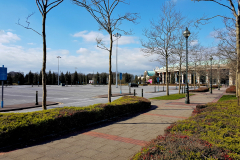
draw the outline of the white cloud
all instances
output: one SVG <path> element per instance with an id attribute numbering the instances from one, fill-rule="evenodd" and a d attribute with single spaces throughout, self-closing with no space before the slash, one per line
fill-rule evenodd
<path id="1" fill-rule="evenodd" d="M 26 43 L 29 45 L 35 45 L 35 43 Z"/>
<path id="2" fill-rule="evenodd" d="M 12 32 L 15 30 L 9 29 L 5 30 L 7 31 Z"/>
<path id="3" fill-rule="evenodd" d="M 190 44 L 190 46 L 193 46 L 198 44 L 198 40 L 193 40 Z"/>
<path id="4" fill-rule="evenodd" d="M 85 41 L 90 42 L 95 42 L 96 44 L 96 38 L 100 38 L 102 39 L 104 43 L 109 44 L 109 35 L 107 34 L 105 35 L 100 32 L 92 31 L 89 32 L 85 30 L 86 31 L 82 31 L 74 34 L 73 37 L 80 37 L 84 39 Z M 137 37 L 131 36 L 120 36 L 122 37 L 118 39 L 118 44 L 121 45 L 136 43 L 138 44 L 139 42 Z M 114 40 L 117 38 L 113 37 L 113 41 Z"/>
<path id="5" fill-rule="evenodd" d="M 14 42 L 18 40 L 21 40 L 17 35 L 12 33 L 13 32 L 6 32 L 2 30 L 0 32 L 0 43 L 7 43 Z"/>
<path id="6" fill-rule="evenodd" d="M 88 49 L 84 48 L 80 48 L 80 49 L 75 52 L 78 53 L 89 53 L 90 51 Z"/>
<path id="7" fill-rule="evenodd" d="M 139 44 L 139 41 L 137 40 L 138 38 L 137 37 L 129 36 L 121 36 L 118 40 L 118 44 L 121 45 L 130 44 L 134 43 Z"/>
<path id="8" fill-rule="evenodd" d="M 63 49 L 59 50 L 47 50 L 47 60 L 46 69 L 47 73 L 50 70 L 57 73 L 58 65 L 58 60 L 56 57 L 60 55 L 62 59 L 59 59 L 59 69 L 65 73 L 67 71 L 74 72 L 76 66 L 78 71 L 86 74 L 91 72 L 104 72 L 108 73 L 109 65 L 109 55 L 108 51 L 100 49 L 94 45 L 85 48 L 81 48 L 76 52 L 82 54 L 70 54 L 68 50 Z M 20 46 L 14 45 L 5 45 L 0 43 L 0 52 L 1 56 L 0 63 L 4 65 L 8 68 L 8 72 L 13 71 L 20 71 L 26 74 L 31 70 L 33 72 L 39 72 L 42 67 L 43 55 L 42 48 L 34 48 L 32 47 L 28 48 L 24 48 Z M 141 52 L 140 48 L 134 48 L 132 49 L 119 47 L 118 52 L 118 68 L 119 72 L 126 72 L 136 74 L 142 74 L 146 70 L 151 70 L 157 66 L 159 62 L 150 62 L 151 56 L 150 58 L 144 57 L 142 52 Z M 114 44 L 112 56 L 112 71 L 115 72 L 116 68 L 116 49 Z"/>
<path id="9" fill-rule="evenodd" d="M 107 40 L 107 36 L 105 36 L 101 33 L 99 32 L 91 31 L 89 32 L 85 30 L 86 31 L 82 31 L 74 34 L 73 37 L 80 37 L 84 39 L 85 41 L 90 42 L 96 42 L 96 38 L 101 38 L 105 41 Z"/>
<path id="10" fill-rule="evenodd" d="M 68 50 L 59 50 L 59 51 L 62 55 L 66 55 L 70 53 Z"/>
<path id="11" fill-rule="evenodd" d="M 60 56 L 58 55 L 68 55 L 70 52 L 68 50 L 62 49 L 56 50 L 52 50 L 51 49 L 51 48 L 46 49 L 48 50 L 51 50 L 47 54 L 53 55 L 52 54 Z"/>

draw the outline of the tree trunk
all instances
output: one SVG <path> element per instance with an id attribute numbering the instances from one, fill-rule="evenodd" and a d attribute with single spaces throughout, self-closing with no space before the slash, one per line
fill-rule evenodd
<path id="1" fill-rule="evenodd" d="M 240 78 L 240 47 L 239 49 L 240 45 L 240 29 L 239 31 L 240 24 L 239 9 L 238 11 L 238 17 L 236 19 L 236 41 L 237 45 L 236 43 L 237 53 L 237 78 L 236 76 L 237 85 L 238 101 L 238 106 L 240 106 L 240 99 L 239 95 L 240 91 L 240 82 L 239 84 Z"/>
<path id="2" fill-rule="evenodd" d="M 179 76 L 179 93 L 180 95 L 181 87 L 181 56 L 180 59 L 180 63 Z"/>
<path id="3" fill-rule="evenodd" d="M 238 97 L 238 82 L 237 77 L 238 73 L 237 75 L 238 72 L 236 70 L 236 79 L 235 77 L 236 81 L 236 97 Z"/>
<path id="4" fill-rule="evenodd" d="M 46 13 L 44 12 L 42 16 L 43 17 L 42 22 L 42 29 L 43 45 L 43 58 L 42 73 L 42 85 L 43 89 L 42 102 L 42 106 L 43 110 L 44 110 L 48 109 L 46 107 L 46 72 L 45 74 L 46 66 L 46 40 L 45 29 Z"/>
<path id="5" fill-rule="evenodd" d="M 109 57 L 109 77 L 108 92 L 108 101 L 110 104 L 111 100 L 111 85 L 112 78 L 111 74 L 112 76 L 111 66 L 111 62 L 112 48 L 113 41 L 112 37 L 112 33 L 108 34 L 110 35 L 110 42 Z"/>
<path id="6" fill-rule="evenodd" d="M 166 95 L 169 96 L 169 89 L 168 76 L 168 56 L 166 56 Z"/>

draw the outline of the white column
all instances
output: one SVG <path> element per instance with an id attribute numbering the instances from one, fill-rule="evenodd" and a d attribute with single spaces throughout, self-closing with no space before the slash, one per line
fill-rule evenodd
<path id="1" fill-rule="evenodd" d="M 184 80 L 184 74 L 182 74 L 182 84 Z"/>
<path id="2" fill-rule="evenodd" d="M 191 82 L 191 73 L 189 73 L 188 76 L 188 80 L 189 84 L 193 84 Z"/>
<path id="3" fill-rule="evenodd" d="M 197 74 L 196 73 L 197 79 L 197 83 L 200 83 L 200 76 Z"/>

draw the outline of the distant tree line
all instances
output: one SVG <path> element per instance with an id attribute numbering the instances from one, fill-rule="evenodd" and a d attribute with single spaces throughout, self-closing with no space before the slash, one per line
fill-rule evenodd
<path id="1" fill-rule="evenodd" d="M 59 83 L 72 84 L 81 84 L 79 85 L 85 84 L 89 84 L 89 80 L 94 80 L 94 84 L 107 84 L 108 82 L 108 73 L 102 72 L 104 73 L 98 73 L 94 74 L 88 73 L 90 74 L 77 73 L 77 70 L 73 73 L 67 72 L 64 74 L 62 71 L 59 75 Z M 4 81 L 4 84 L 8 84 L 12 85 L 13 83 L 21 85 L 42 85 L 42 74 L 41 70 L 38 74 L 38 72 L 34 73 L 30 71 L 24 77 L 24 74 L 19 72 L 12 74 L 8 73 L 7 77 L 7 81 Z M 46 72 L 46 84 L 49 85 L 57 85 L 58 83 L 58 74 L 49 70 L 49 72 Z M 122 84 L 131 82 L 138 83 L 138 78 L 137 74 L 135 77 L 133 74 L 126 73 L 122 73 L 122 80 L 121 82 Z M 116 84 L 116 74 L 114 71 L 112 74 L 112 84 Z M 118 76 L 118 83 L 120 83 L 119 77 L 119 73 Z"/>

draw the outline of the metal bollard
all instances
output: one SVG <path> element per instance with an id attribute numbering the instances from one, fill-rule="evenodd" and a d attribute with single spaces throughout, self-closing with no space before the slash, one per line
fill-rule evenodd
<path id="1" fill-rule="evenodd" d="M 181 86 L 182 92 L 183 95 L 183 86 Z"/>
<path id="2" fill-rule="evenodd" d="M 156 87 L 154 87 L 154 92 L 156 92 Z"/>
<path id="3" fill-rule="evenodd" d="M 185 84 L 184 87 L 184 93 L 186 93 L 185 88 Z"/>
<path id="4" fill-rule="evenodd" d="M 164 90 L 164 84 L 163 86 L 163 92 Z"/>
<path id="5" fill-rule="evenodd" d="M 32 86 L 33 88 L 33 83 Z"/>
<path id="6" fill-rule="evenodd" d="M 134 97 L 135 95 L 135 88 L 134 90 Z"/>
<path id="7" fill-rule="evenodd" d="M 129 94 L 131 94 L 131 87 L 129 87 Z"/>
<path id="8" fill-rule="evenodd" d="M 142 90 L 142 98 L 143 96 L 143 88 Z"/>
<path id="9" fill-rule="evenodd" d="M 38 91 L 36 91 L 36 101 L 35 105 L 38 105 Z"/>

